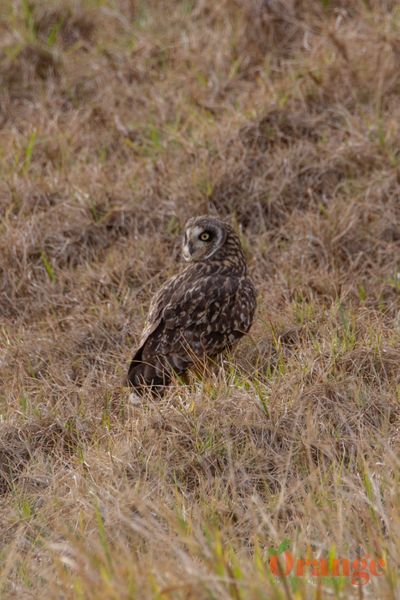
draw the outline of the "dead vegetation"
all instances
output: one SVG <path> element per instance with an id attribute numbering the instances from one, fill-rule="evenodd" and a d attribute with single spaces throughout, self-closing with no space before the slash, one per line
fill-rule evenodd
<path id="1" fill-rule="evenodd" d="M 132 598 L 368 598 L 397 599 L 399 591 L 400 273 L 400 181 L 399 174 L 400 14 L 397 1 L 251 0 L 198 1 L 80 0 L 5 0 L 0 7 L 0 495 L 0 597 L 5 598 L 125 599 Z M 179 267 L 179 233 L 186 218 L 210 209 L 231 218 L 240 232 L 259 291 L 259 309 L 253 332 L 219 370 L 184 386 L 178 382 L 162 402 L 132 406 L 121 384 L 153 290 Z M 267 552 L 287 538 L 294 556 L 385 557 L 386 573 L 361 587 L 347 578 L 288 577 L 284 582 L 270 575 Z"/>

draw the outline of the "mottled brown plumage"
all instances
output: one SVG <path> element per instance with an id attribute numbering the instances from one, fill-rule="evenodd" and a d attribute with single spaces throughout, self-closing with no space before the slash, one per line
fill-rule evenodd
<path id="1" fill-rule="evenodd" d="M 198 360 L 215 356 L 229 348 L 249 330 L 253 320 L 256 304 L 256 294 L 254 286 L 247 273 L 246 263 L 238 237 L 227 223 L 213 217 L 204 216 L 190 219 L 186 224 L 183 245 L 183 256 L 189 263 L 185 269 L 164 284 L 152 300 L 142 337 L 129 369 L 127 382 L 141 393 L 146 389 L 159 392 L 170 382 L 173 373 L 182 374 Z"/>

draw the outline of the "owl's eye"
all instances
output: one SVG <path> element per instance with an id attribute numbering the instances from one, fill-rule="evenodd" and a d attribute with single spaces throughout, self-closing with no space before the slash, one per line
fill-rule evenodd
<path id="1" fill-rule="evenodd" d="M 199 239 L 202 241 L 209 241 L 211 237 L 210 233 L 208 232 L 204 232 L 200 234 Z"/>

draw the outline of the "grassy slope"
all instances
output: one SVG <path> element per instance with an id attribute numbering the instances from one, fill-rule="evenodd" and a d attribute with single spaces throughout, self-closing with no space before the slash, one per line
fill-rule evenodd
<path id="1" fill-rule="evenodd" d="M 400 12 L 395 1 L 240 0 L 158 1 L 120 0 L 86 1 L 2 0 L 0 10 L 0 379 L 0 594 L 2 598 L 166 599 L 245 598 L 397 598 L 400 547 L 399 390 L 400 90 Z M 177 237 L 186 218 L 211 206 L 234 219 L 241 232 L 260 293 L 255 329 L 223 370 L 187 387 L 178 384 L 163 401 L 133 408 L 119 385 L 141 327 L 151 292 L 179 266 Z M 289 538 L 293 554 L 356 556 L 357 547 L 372 556 L 385 556 L 387 573 L 361 589 L 342 579 L 274 581 L 267 568 L 268 549 Z"/>

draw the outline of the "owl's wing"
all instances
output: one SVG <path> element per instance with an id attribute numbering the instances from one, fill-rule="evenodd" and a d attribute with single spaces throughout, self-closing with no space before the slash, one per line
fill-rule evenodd
<path id="1" fill-rule="evenodd" d="M 167 340 L 171 343 L 171 338 L 177 344 L 186 344 L 193 353 L 200 354 L 205 353 L 209 355 L 217 354 L 232 344 L 249 330 L 253 319 L 256 300 L 254 287 L 249 279 L 239 276 L 231 276 L 227 277 L 219 274 L 215 274 L 203 278 L 185 291 L 184 295 L 177 298 L 173 296 L 163 315 L 164 328 Z"/>
<path id="2" fill-rule="evenodd" d="M 151 300 L 148 313 L 143 331 L 141 337 L 138 350 L 159 325 L 162 317 L 162 313 L 165 308 L 169 304 L 171 297 L 176 291 L 180 287 L 183 273 L 173 277 L 165 282 Z"/>
<path id="3" fill-rule="evenodd" d="M 250 328 L 255 306 L 255 294 L 251 282 L 244 277 L 226 276 L 219 274 L 212 274 L 192 281 L 179 277 L 166 286 L 155 298 L 149 312 L 148 326 L 146 327 L 138 349 L 131 363 L 131 382 L 137 372 L 145 380 L 162 380 L 162 371 L 170 367 L 177 372 L 184 372 L 193 362 L 194 356 L 217 354 L 244 334 Z M 247 298 L 250 309 L 246 306 Z"/>
<path id="4" fill-rule="evenodd" d="M 205 277 L 193 282 L 191 286 L 185 278 L 175 277 L 165 283 L 153 298 L 151 302 L 145 326 L 139 343 L 138 352 L 143 345 L 157 329 L 158 335 L 163 331 L 169 331 L 187 329 L 194 325 L 201 326 L 207 324 L 209 312 L 213 312 L 214 320 L 219 310 L 236 291 L 238 286 L 238 278 L 228 278 L 214 275 L 214 276 Z"/>
<path id="5" fill-rule="evenodd" d="M 236 295 L 240 281 L 239 277 L 228 277 L 216 274 L 203 277 L 184 287 L 175 290 L 164 310 L 162 316 L 166 330 L 187 330 L 194 326 L 204 328 L 216 322 L 222 328 L 227 325 L 228 314 L 224 315 Z M 224 323 L 219 320 L 220 316 L 225 316 Z"/>
<path id="6" fill-rule="evenodd" d="M 125 382 L 139 390 L 143 390 L 143 386 L 148 386 L 156 388 L 164 386 L 168 381 L 165 371 L 164 365 L 156 357 L 160 332 L 162 329 L 162 314 L 170 299 L 173 294 L 180 285 L 181 274 L 165 282 L 152 299 L 150 305 L 145 325 L 137 348 L 131 361 L 127 376 Z"/>

